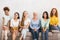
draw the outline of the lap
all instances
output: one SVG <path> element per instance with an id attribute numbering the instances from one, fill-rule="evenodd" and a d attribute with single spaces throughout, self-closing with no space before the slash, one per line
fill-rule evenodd
<path id="1" fill-rule="evenodd" d="M 50 25 L 50 30 L 59 30 L 58 26 L 55 27 L 55 26 Z"/>
<path id="2" fill-rule="evenodd" d="M 2 30 L 7 30 L 8 28 L 8 26 L 4 26 L 3 25 Z"/>

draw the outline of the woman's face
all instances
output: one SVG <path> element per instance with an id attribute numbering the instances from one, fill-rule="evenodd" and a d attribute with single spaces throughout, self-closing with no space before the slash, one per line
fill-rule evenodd
<path id="1" fill-rule="evenodd" d="M 18 18 L 18 14 L 16 12 L 14 15 L 15 20 L 16 19 Z"/>
<path id="2" fill-rule="evenodd" d="M 37 13 L 34 12 L 33 15 L 34 18 L 37 18 Z"/>
<path id="3" fill-rule="evenodd" d="M 53 9 L 52 13 L 53 13 L 54 16 L 56 12 L 56 9 Z"/>
<path id="4" fill-rule="evenodd" d="M 24 12 L 24 17 L 28 17 L 28 12 Z"/>
<path id="5" fill-rule="evenodd" d="M 47 18 L 47 14 L 45 13 L 43 14 L 44 18 Z"/>

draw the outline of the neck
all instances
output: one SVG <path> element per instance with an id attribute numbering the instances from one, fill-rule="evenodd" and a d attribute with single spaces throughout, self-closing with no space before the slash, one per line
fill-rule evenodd
<path id="1" fill-rule="evenodd" d="M 46 19 L 45 17 L 44 19 Z"/>
<path id="2" fill-rule="evenodd" d="M 37 20 L 37 18 L 33 18 L 33 20 Z"/>
<path id="3" fill-rule="evenodd" d="M 48 19 L 44 18 L 44 22 L 45 21 Z"/>
<path id="4" fill-rule="evenodd" d="M 14 20 L 17 20 L 17 18 L 14 18 Z"/>
<path id="5" fill-rule="evenodd" d="M 55 14 L 52 15 L 55 16 Z"/>
<path id="6" fill-rule="evenodd" d="M 7 16 L 9 16 L 9 14 L 4 14 Z"/>
<path id="7" fill-rule="evenodd" d="M 24 18 L 27 19 L 27 17 Z"/>

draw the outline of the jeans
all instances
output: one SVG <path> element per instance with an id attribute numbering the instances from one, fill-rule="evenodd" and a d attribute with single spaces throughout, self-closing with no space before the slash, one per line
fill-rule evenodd
<path id="1" fill-rule="evenodd" d="M 22 33 L 21 31 L 23 39 L 27 38 L 26 37 L 27 31 L 28 33 L 29 29 L 22 29 Z"/>
<path id="2" fill-rule="evenodd" d="M 60 26 L 58 26 L 59 32 L 60 30 Z"/>
<path id="3" fill-rule="evenodd" d="M 38 40 L 39 34 L 39 30 L 35 31 L 32 29 L 31 31 L 33 39 L 33 40 L 37 39 L 35 40 Z"/>
<path id="4" fill-rule="evenodd" d="M 60 29 L 59 26 L 54 27 L 53 25 L 50 25 L 50 30 L 59 30 Z"/>
<path id="5" fill-rule="evenodd" d="M 48 31 L 49 33 L 48 28 L 45 32 L 41 31 L 41 34 L 42 40 L 48 40 Z"/>

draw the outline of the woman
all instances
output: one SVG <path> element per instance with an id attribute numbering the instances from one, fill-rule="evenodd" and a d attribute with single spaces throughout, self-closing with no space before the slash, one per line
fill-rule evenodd
<path id="1" fill-rule="evenodd" d="M 49 24 L 50 20 L 49 22 L 48 12 L 46 11 L 44 11 L 43 14 L 41 21 L 42 28 L 41 26 L 42 30 L 42 33 L 41 31 L 42 36 L 42 40 L 48 40 L 48 34 Z"/>
<path id="2" fill-rule="evenodd" d="M 15 18 L 11 19 L 10 24 L 12 35 L 12 40 L 15 40 L 18 32 L 19 22 L 19 17 L 20 19 L 19 14 L 18 12 L 15 12 L 14 17 Z"/>
<path id="3" fill-rule="evenodd" d="M 8 31 L 9 25 L 8 27 L 9 24 L 8 23 L 10 19 L 10 17 L 9 13 L 10 9 L 8 7 L 4 7 L 3 9 L 5 13 L 3 17 L 2 29 L 2 40 L 4 39 L 7 40 L 8 38 L 7 33 L 8 35 Z"/>
<path id="4" fill-rule="evenodd" d="M 22 28 L 20 40 L 23 40 L 21 39 L 25 40 L 27 32 L 30 30 L 28 29 L 30 24 L 30 20 L 28 18 L 28 12 L 26 11 L 24 11 L 22 16 L 22 20 L 20 22 L 20 27 Z"/>
<path id="5" fill-rule="evenodd" d="M 58 25 L 59 22 L 58 17 L 58 12 L 56 8 L 54 8 L 51 10 L 50 17 L 50 25 L 51 31 L 54 30 L 59 30 Z"/>
<path id="6" fill-rule="evenodd" d="M 37 17 L 37 13 L 35 11 L 33 14 L 33 20 L 32 18 L 30 26 L 32 35 L 33 36 L 33 40 L 38 40 L 39 34 L 39 29 L 41 25 L 40 21 Z"/>

